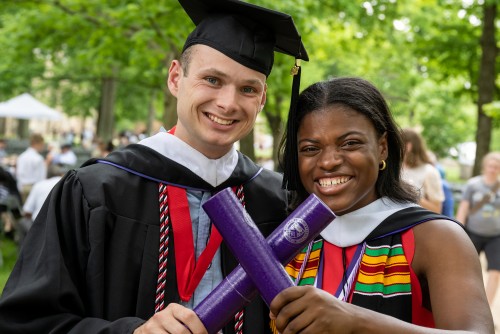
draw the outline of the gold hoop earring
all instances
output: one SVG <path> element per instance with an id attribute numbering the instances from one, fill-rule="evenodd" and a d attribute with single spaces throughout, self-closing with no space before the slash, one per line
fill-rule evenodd
<path id="1" fill-rule="evenodd" d="M 381 160 L 381 166 L 379 166 L 379 170 L 382 171 L 386 169 L 387 165 L 385 161 L 386 160 Z"/>

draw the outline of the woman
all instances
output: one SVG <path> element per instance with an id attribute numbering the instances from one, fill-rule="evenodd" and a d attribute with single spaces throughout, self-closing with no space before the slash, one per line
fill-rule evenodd
<path id="1" fill-rule="evenodd" d="M 465 186 L 462 197 L 457 212 L 457 220 L 464 224 L 473 243 L 478 253 L 484 251 L 488 265 L 488 276 L 486 286 L 486 293 L 489 302 L 492 306 L 500 279 L 500 183 L 499 179 L 500 171 L 500 152 L 490 152 L 482 159 L 482 175 L 476 176 L 470 179 Z"/>
<path id="2" fill-rule="evenodd" d="M 423 209 L 416 204 L 418 196 L 410 186 L 402 181 L 400 173 L 404 150 L 404 144 L 386 103 L 379 91 L 367 81 L 356 78 L 340 78 L 314 84 L 300 94 L 296 111 L 289 116 L 287 134 L 282 144 L 283 154 L 284 185 L 296 195 L 291 210 L 310 193 L 315 193 L 337 214 L 337 218 L 321 233 L 321 239 L 316 241 L 286 267 L 299 286 L 289 288 L 280 293 L 271 303 L 271 317 L 275 319 L 276 330 L 283 334 L 298 333 L 443 333 L 451 330 L 462 333 L 494 333 L 493 322 L 486 298 L 478 258 L 468 236 L 460 225 L 442 216 Z"/>
<path id="3" fill-rule="evenodd" d="M 407 128 L 402 130 L 402 135 L 405 146 L 405 153 L 402 174 L 402 178 L 416 188 L 419 193 L 419 199 L 418 203 L 424 208 L 438 213 L 442 213 L 442 206 L 445 199 L 441 177 L 438 169 L 434 166 L 426 148 L 425 142 L 419 133 L 412 129 Z"/>

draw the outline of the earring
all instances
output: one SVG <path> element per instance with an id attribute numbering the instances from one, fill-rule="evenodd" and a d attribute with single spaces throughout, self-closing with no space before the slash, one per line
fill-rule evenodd
<path id="1" fill-rule="evenodd" d="M 380 162 L 381 165 L 379 165 L 379 170 L 382 171 L 386 169 L 387 165 L 385 161 L 386 160 L 381 160 L 381 164 Z"/>

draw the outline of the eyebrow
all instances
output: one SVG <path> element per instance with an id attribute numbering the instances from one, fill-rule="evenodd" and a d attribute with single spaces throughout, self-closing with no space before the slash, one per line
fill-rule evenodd
<path id="1" fill-rule="evenodd" d="M 350 135 L 359 135 L 365 137 L 366 137 L 366 134 L 363 132 L 355 131 L 351 131 L 349 132 L 344 134 L 337 138 L 336 140 L 342 140 L 349 136 Z M 307 142 L 316 143 L 320 141 L 318 140 L 309 138 L 305 138 L 297 141 L 299 142 L 297 143 Z"/>

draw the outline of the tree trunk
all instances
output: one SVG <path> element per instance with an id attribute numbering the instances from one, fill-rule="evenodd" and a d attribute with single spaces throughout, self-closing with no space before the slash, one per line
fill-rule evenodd
<path id="1" fill-rule="evenodd" d="M 29 126 L 30 120 L 28 119 L 19 119 L 18 122 L 17 131 L 17 135 L 19 139 L 28 139 L 30 135 L 29 130 Z"/>
<path id="2" fill-rule="evenodd" d="M 241 152 L 247 156 L 253 161 L 255 162 L 256 160 L 254 145 L 254 129 L 252 129 L 249 134 L 240 140 L 240 152 Z"/>
<path id="3" fill-rule="evenodd" d="M 484 5 L 483 18 L 483 29 L 482 36 L 480 41 L 482 53 L 478 79 L 478 100 L 477 104 L 478 116 L 476 138 L 476 153 L 473 171 L 473 175 L 477 175 L 481 173 L 481 166 L 482 158 L 489 152 L 492 133 L 492 118 L 487 116 L 483 110 L 483 105 L 492 102 L 494 97 L 495 81 L 496 72 L 495 69 L 495 62 L 498 51 L 496 46 L 495 33 L 495 27 L 496 5 Z"/>
<path id="4" fill-rule="evenodd" d="M 5 137 L 7 128 L 6 125 L 6 118 L 2 118 L 4 117 L 0 118 L 0 134 L 3 136 L 1 137 Z"/>
<path id="5" fill-rule="evenodd" d="M 146 127 L 146 132 L 148 136 L 152 135 L 153 129 L 153 125 L 155 118 L 155 113 L 156 115 L 155 108 L 155 104 L 157 91 L 156 90 L 152 90 L 150 103 L 149 104 L 148 115 Z"/>
<path id="6" fill-rule="evenodd" d="M 102 78 L 101 99 L 98 124 L 97 132 L 97 136 L 105 142 L 111 141 L 113 137 L 114 123 L 114 108 L 116 93 L 116 87 L 117 83 L 115 79 L 108 77 L 108 78 Z"/>
<path id="7" fill-rule="evenodd" d="M 273 139 L 273 144 L 272 157 L 275 171 L 280 171 L 279 164 L 279 146 L 282 136 L 284 132 L 284 126 L 282 118 L 279 112 L 276 114 L 266 113 L 265 115 L 268 122 L 269 126 Z M 283 102 L 283 97 L 276 97 L 276 110 L 280 110 Z"/>

